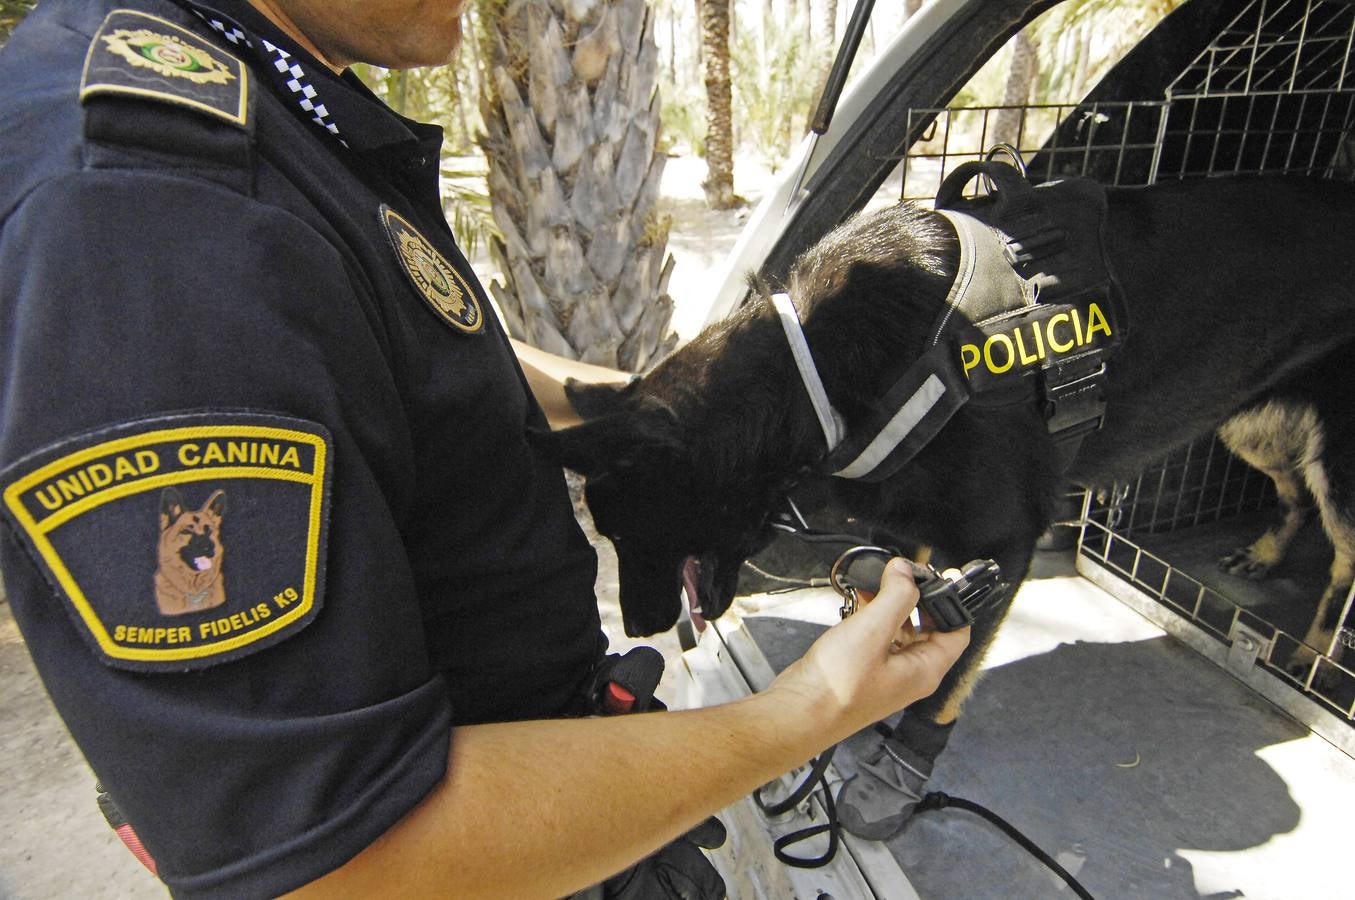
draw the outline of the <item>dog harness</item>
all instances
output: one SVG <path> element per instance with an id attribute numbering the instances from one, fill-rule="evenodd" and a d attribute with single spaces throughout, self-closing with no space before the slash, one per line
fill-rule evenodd
<path id="1" fill-rule="evenodd" d="M 1104 188 L 1088 179 L 1075 178 L 1034 187 L 1011 165 L 992 161 L 964 163 L 943 182 L 935 207 L 956 229 L 960 261 L 943 310 L 933 325 L 923 354 L 906 367 L 883 396 L 870 404 L 867 418 L 848 432 L 824 390 L 788 294 L 772 297 L 806 389 L 822 426 L 829 451 L 821 469 L 834 476 L 874 482 L 887 479 L 927 445 L 963 405 L 1000 406 L 1034 402 L 1042 413 L 1066 471 L 1086 436 L 1100 427 L 1104 411 L 1103 385 L 1107 361 L 1123 341 L 1126 321 L 1118 288 L 1104 257 L 1101 237 L 1106 208 Z M 986 197 L 964 198 L 964 186 L 981 175 L 992 185 Z"/>

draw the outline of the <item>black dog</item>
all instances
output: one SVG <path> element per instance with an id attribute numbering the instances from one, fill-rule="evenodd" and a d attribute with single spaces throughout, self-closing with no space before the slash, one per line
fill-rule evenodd
<path id="1" fill-rule="evenodd" d="M 1304 486 L 1312 493 L 1336 550 L 1330 585 L 1306 641 L 1325 652 L 1355 566 L 1355 435 L 1348 412 L 1349 361 L 1355 348 L 1355 186 L 1330 181 L 1262 178 L 1199 181 L 1107 190 L 1103 235 L 1104 257 L 1120 286 L 1128 323 L 1104 384 L 1105 418 L 1064 472 L 1037 402 L 964 406 L 908 464 L 882 483 L 831 479 L 839 508 L 932 548 L 941 566 L 983 557 L 996 559 L 1013 588 L 1026 576 L 1036 541 L 1051 523 L 1059 491 L 1068 480 L 1094 487 L 1135 474 L 1169 450 L 1219 425 L 1228 444 L 1278 481 L 1284 523 L 1226 562 L 1233 569 L 1256 575 L 1274 564 L 1305 509 Z M 680 582 L 688 582 L 705 617 L 719 616 L 732 600 L 740 564 L 770 540 L 769 513 L 795 484 L 822 477 L 825 442 L 776 316 L 764 295 L 701 334 L 639 381 L 622 390 L 575 386 L 572 397 L 589 422 L 553 436 L 563 463 L 587 475 L 587 499 L 598 529 L 616 543 L 625 629 L 636 636 L 669 628 L 680 612 Z M 956 275 L 958 245 L 955 229 L 940 214 L 906 204 L 859 216 L 841 226 L 798 259 L 787 281 L 828 394 L 850 431 L 869 414 L 868 403 L 889 388 L 900 365 L 919 358 Z M 956 718 L 1002 613 L 976 622 L 970 648 L 934 695 L 909 713 L 942 724 Z"/>

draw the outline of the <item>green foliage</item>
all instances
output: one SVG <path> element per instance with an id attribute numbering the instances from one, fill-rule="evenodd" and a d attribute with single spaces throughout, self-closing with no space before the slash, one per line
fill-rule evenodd
<path id="1" fill-rule="evenodd" d="M 449 65 L 409 70 L 389 70 L 360 63 L 352 67 L 362 80 L 395 111 L 411 119 L 441 125 L 445 134 L 441 171 L 443 209 L 459 244 L 466 256 L 473 256 L 484 240 L 498 232 L 491 213 L 484 160 L 475 142 L 483 128 L 478 102 L 487 79 L 484 68 L 482 16 L 502 5 L 502 0 L 483 0 L 463 16 L 463 42 L 457 56 Z"/>
<path id="2" fill-rule="evenodd" d="M 443 157 L 441 168 L 443 209 L 460 248 L 467 257 L 474 257 L 482 242 L 497 231 L 492 215 L 486 179 L 486 167 L 483 155 Z"/>
<path id="3" fill-rule="evenodd" d="M 36 0 L 0 0 L 0 45 L 4 44 L 14 29 L 19 23 L 36 5 Z"/>
<path id="4" fill-rule="evenodd" d="M 1042 105 L 1075 104 L 1083 98 L 1103 76 L 1162 19 L 1185 0 L 1068 0 L 1035 19 L 1025 30 L 1037 48 L 1038 70 L 1023 127 L 1023 149 L 1040 147 L 1059 122 L 1060 110 L 1038 108 Z M 944 136 L 951 151 L 980 153 L 995 140 L 992 131 L 998 116 L 983 114 L 982 109 L 1001 105 L 1013 58 L 1014 38 L 973 76 L 949 103 L 951 110 L 978 109 L 973 112 L 952 112 L 945 121 L 948 135 L 938 133 L 915 149 L 925 153 L 939 153 Z"/>
<path id="5" fill-rule="evenodd" d="M 806 131 L 812 105 L 817 99 L 821 81 L 831 62 L 833 49 L 819 38 L 808 42 L 800 15 L 796 14 L 780 27 L 769 26 L 760 33 L 752 28 L 740 29 L 734 42 L 732 63 L 733 109 L 737 144 L 750 145 L 770 168 L 777 168 Z"/>
<path id="6" fill-rule="evenodd" d="M 680 146 L 689 147 L 697 156 L 704 157 L 707 126 L 707 101 L 704 89 L 701 85 L 671 79 L 664 86 L 663 104 L 661 108 L 662 134 L 660 140 L 665 151 Z"/>
<path id="7" fill-rule="evenodd" d="M 1182 4 L 1185 0 L 1068 0 L 1042 16 L 1031 26 L 1039 49 L 1041 79 L 1036 84 L 1036 102 L 1054 103 L 1080 100 L 1098 81 L 1164 17 Z"/>
<path id="8" fill-rule="evenodd" d="M 784 21 L 769 22 L 766 31 L 748 17 L 736 33 L 733 45 L 734 116 L 737 144 L 755 149 L 772 168 L 781 163 L 802 135 L 836 47 L 830 46 L 818 28 L 807 39 L 799 11 Z M 1036 104 L 1076 102 L 1164 16 L 1185 0 L 1065 0 L 1041 16 L 1027 28 L 1039 51 L 1039 73 L 1030 103 Z M 1011 66 L 1010 46 L 990 59 L 950 102 L 953 107 L 1000 105 Z M 675 112 L 673 126 L 675 135 L 704 129 L 704 118 L 688 113 L 684 122 Z M 853 67 L 851 81 L 869 66 L 874 40 L 867 40 Z M 679 76 L 668 89 L 682 96 L 696 90 L 704 98 L 702 86 L 684 86 Z M 879 8 L 874 16 L 883 41 L 892 35 Z M 1038 130 L 1045 125 L 1038 114 L 1030 124 Z M 983 119 L 974 118 L 975 127 L 982 128 Z"/>
<path id="9" fill-rule="evenodd" d="M 700 157 L 705 157 L 708 107 L 700 56 L 701 33 L 697 14 L 698 0 L 649 0 L 649 5 L 656 18 L 656 39 L 660 46 L 658 83 L 662 94 L 660 148 L 666 152 L 691 152 Z M 480 2 L 502 2 L 502 0 L 480 0 Z"/>

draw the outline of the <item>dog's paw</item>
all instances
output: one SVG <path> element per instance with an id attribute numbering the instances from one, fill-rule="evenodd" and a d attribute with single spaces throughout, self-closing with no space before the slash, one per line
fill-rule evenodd
<path id="1" fill-rule="evenodd" d="M 1298 646 L 1289 656 L 1283 666 L 1285 672 L 1292 678 L 1301 682 L 1306 681 L 1308 674 L 1317 655 L 1315 651 L 1305 646 Z"/>
<path id="2" fill-rule="evenodd" d="M 1342 629 L 1342 640 L 1334 643 L 1335 633 L 1314 627 L 1305 637 L 1302 644 L 1297 645 L 1285 662 L 1284 669 L 1295 680 L 1305 682 L 1319 654 L 1331 653 L 1331 662 L 1342 663 L 1351 643 L 1347 643 L 1346 630 Z M 1331 691 L 1342 683 L 1339 666 L 1321 665 L 1313 676 L 1311 686 L 1318 691 Z"/>
<path id="3" fill-rule="evenodd" d="M 1218 559 L 1218 568 L 1228 574 L 1253 580 L 1263 580 L 1269 576 L 1274 567 L 1274 562 L 1258 558 L 1251 547 L 1242 547 Z"/>
<path id="4" fill-rule="evenodd" d="M 1310 672 L 1319 653 L 1309 646 L 1298 646 L 1283 665 L 1286 672 L 1294 680 L 1306 684 Z M 1314 690 L 1325 693 L 1336 689 L 1341 681 L 1335 666 L 1321 666 L 1313 676 L 1310 687 Z"/>

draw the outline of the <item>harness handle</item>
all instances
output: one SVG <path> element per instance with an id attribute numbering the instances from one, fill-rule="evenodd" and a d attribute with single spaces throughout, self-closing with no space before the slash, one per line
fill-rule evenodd
<path id="1" fill-rule="evenodd" d="M 935 208 L 965 211 L 978 206 L 992 206 L 994 221 L 1012 222 L 1039 212 L 1033 186 L 1020 170 L 1008 163 L 990 159 L 982 161 L 971 161 L 961 164 L 944 179 L 937 192 Z M 964 190 L 976 177 L 984 177 L 990 184 L 990 193 L 984 198 L 965 198 Z"/>

